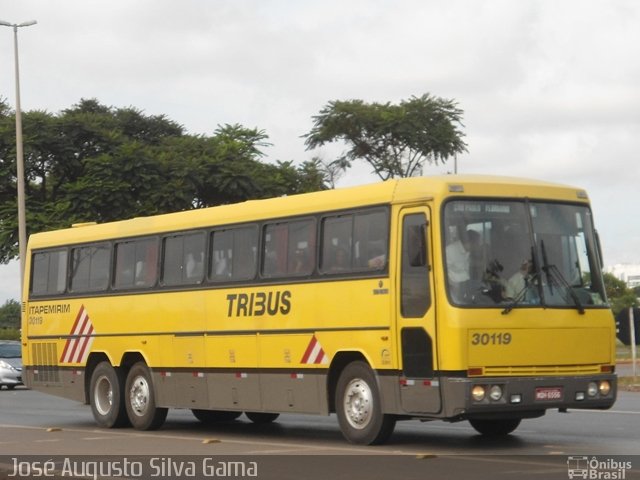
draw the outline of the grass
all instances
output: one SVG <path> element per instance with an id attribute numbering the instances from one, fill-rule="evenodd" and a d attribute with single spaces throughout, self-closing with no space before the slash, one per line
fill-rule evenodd
<path id="1" fill-rule="evenodd" d="M 640 377 L 634 377 L 630 376 L 628 377 L 618 377 L 617 382 L 618 388 L 619 390 L 636 392 L 640 392 Z"/>
<path id="2" fill-rule="evenodd" d="M 0 328 L 0 340 L 19 340 L 20 338 L 20 332 L 18 329 L 10 328 Z"/>
<path id="3" fill-rule="evenodd" d="M 618 340 L 616 342 L 616 355 L 617 361 L 628 361 L 632 360 L 632 351 L 631 346 L 624 345 L 623 343 Z M 640 346 L 636 346 L 636 352 L 637 358 L 640 358 Z"/>
<path id="4" fill-rule="evenodd" d="M 618 376 L 617 382 L 619 390 L 624 391 L 640 392 L 640 376 L 633 377 L 632 374 L 628 376 Z M 623 344 L 618 340 L 616 346 L 616 354 L 617 362 L 632 362 L 632 348 Z M 640 348 L 638 346 L 636 355 L 640 357 Z M 640 367 L 639 365 L 638 371 L 640 371 Z"/>

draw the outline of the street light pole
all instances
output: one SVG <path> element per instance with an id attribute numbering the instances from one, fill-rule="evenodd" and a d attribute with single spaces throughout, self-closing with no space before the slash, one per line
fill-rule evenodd
<path id="1" fill-rule="evenodd" d="M 34 25 L 38 22 L 34 20 L 25 22 L 18 24 L 14 24 L 0 20 L 0 25 L 5 26 L 12 27 L 14 32 L 15 83 L 16 99 L 15 97 L 16 110 L 15 114 L 16 122 L 16 139 L 17 189 L 19 248 L 20 270 L 20 288 L 22 292 L 25 271 L 26 249 L 27 242 L 26 233 L 26 221 L 24 160 L 23 149 L 21 108 L 20 99 L 19 65 L 18 48 L 18 28 Z"/>

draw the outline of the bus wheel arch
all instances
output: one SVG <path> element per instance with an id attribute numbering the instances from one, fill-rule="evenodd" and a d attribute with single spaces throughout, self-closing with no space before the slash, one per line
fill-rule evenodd
<path id="1" fill-rule="evenodd" d="M 126 371 L 128 372 L 133 365 L 139 362 L 142 362 L 148 365 L 147 359 L 145 357 L 141 352 L 137 351 L 128 351 L 123 354 L 120 362 L 120 366 Z"/>

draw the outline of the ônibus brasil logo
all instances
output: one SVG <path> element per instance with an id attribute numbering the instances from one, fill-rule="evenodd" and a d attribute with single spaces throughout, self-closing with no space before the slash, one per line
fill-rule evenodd
<path id="1" fill-rule="evenodd" d="M 632 469 L 632 464 L 630 461 L 618 460 L 613 458 L 601 459 L 596 457 L 580 456 L 569 456 L 567 460 L 568 476 L 571 479 L 575 478 L 601 480 L 626 480 L 626 471 Z"/>

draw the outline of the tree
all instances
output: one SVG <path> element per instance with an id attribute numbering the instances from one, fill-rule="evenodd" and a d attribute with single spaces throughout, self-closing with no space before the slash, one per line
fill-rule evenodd
<path id="1" fill-rule="evenodd" d="M 314 165 L 314 168 L 318 170 L 320 175 L 322 176 L 322 180 L 329 188 L 334 189 L 338 181 L 342 176 L 345 171 L 338 161 L 326 161 L 320 157 L 315 156 L 308 162 Z"/>
<path id="2" fill-rule="evenodd" d="M 436 164 L 447 161 L 451 156 L 467 151 L 463 133 L 460 129 L 463 112 L 454 101 L 425 94 L 419 97 L 414 96 L 395 105 L 390 103 L 366 103 L 361 100 L 331 101 L 315 116 L 312 130 L 304 136 L 307 149 L 313 149 L 342 139 L 347 145 L 348 149 L 332 163 L 343 169 L 349 168 L 354 160 L 363 159 L 371 165 L 375 174 L 384 180 L 396 177 L 407 177 L 421 175 L 424 162 Z"/>
<path id="3" fill-rule="evenodd" d="M 0 308 L 0 328 L 5 328 L 18 329 L 20 326 L 21 312 L 20 303 L 15 300 L 7 300 Z"/>
<path id="4" fill-rule="evenodd" d="M 616 315 L 621 311 L 630 307 L 638 306 L 638 299 L 636 294 L 632 289 L 628 288 L 625 282 L 619 279 L 610 273 L 604 273 L 603 275 L 606 293 L 614 315 Z"/>
<path id="5" fill-rule="evenodd" d="M 263 162 L 263 148 L 269 145 L 267 135 L 263 130 L 235 125 L 218 126 L 211 136 L 187 134 L 181 126 L 162 115 L 149 116 L 132 107 L 116 108 L 103 105 L 94 99 L 83 99 L 76 105 L 57 114 L 41 111 L 31 111 L 23 113 L 27 234 L 67 227 L 74 223 L 90 221 L 103 222 L 237 202 L 251 199 L 294 194 L 326 188 L 324 178 L 312 165 L 295 166 L 292 161 L 273 164 Z M 17 218 L 15 164 L 15 121 L 13 113 L 4 100 L 0 99 L 0 262 L 6 262 L 17 255 Z"/>

